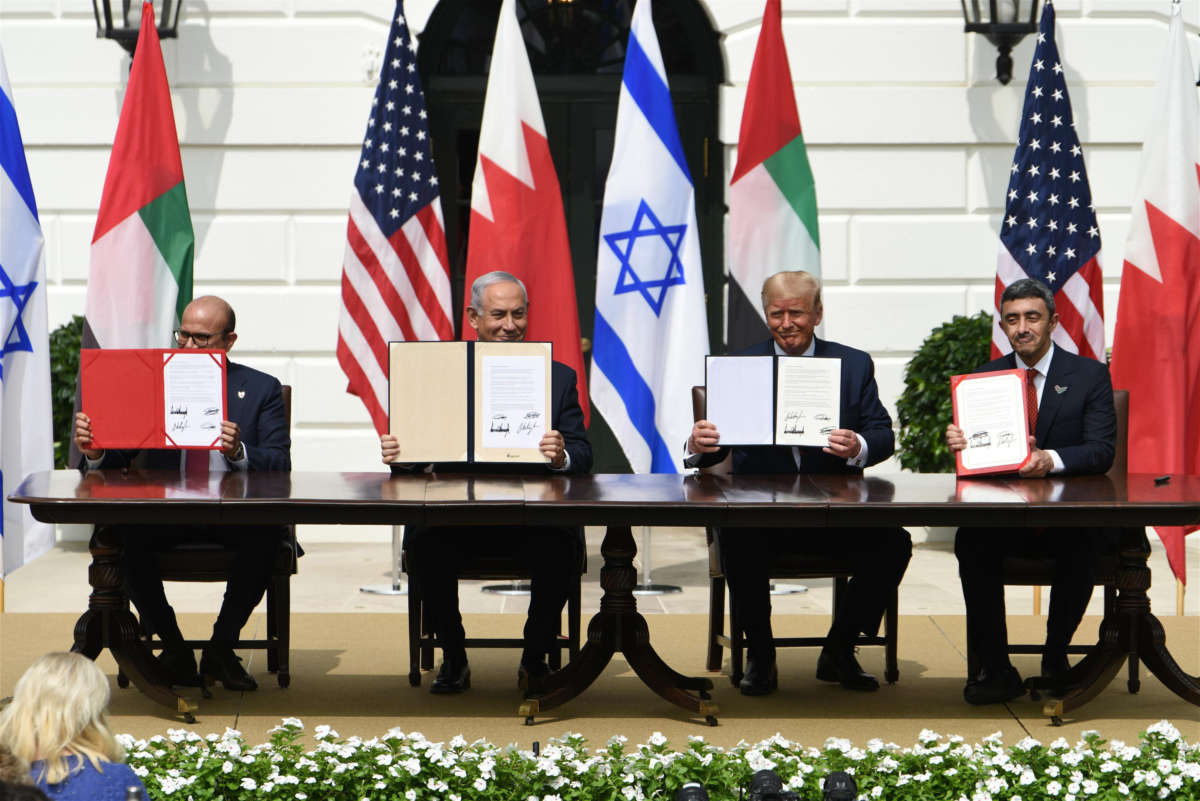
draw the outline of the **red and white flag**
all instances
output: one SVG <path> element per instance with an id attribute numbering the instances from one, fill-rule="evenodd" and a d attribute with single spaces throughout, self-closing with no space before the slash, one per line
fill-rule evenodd
<path id="1" fill-rule="evenodd" d="M 342 306 L 338 332 L 337 359 L 349 380 L 348 391 L 362 399 L 379 434 L 388 431 L 388 341 L 445 340 L 454 338 L 448 258 L 436 173 L 432 157 L 425 105 L 416 70 L 416 44 L 411 38 L 398 0 L 378 84 L 373 100 L 351 198 L 342 279 Z"/>
<path id="2" fill-rule="evenodd" d="M 1125 253 L 1112 358 L 1113 386 L 1130 391 L 1128 468 L 1132 472 L 1163 474 L 1200 474 L 1200 182 L 1200 107 L 1179 4 L 1173 5 L 1164 65 L 1143 150 L 1139 180 Z M 1163 543 L 1174 574 L 1186 582 L 1184 528 L 1158 527 L 1157 532 Z"/>
<path id="3" fill-rule="evenodd" d="M 482 119 L 477 162 L 472 187 L 466 287 L 482 274 L 496 270 L 510 272 L 524 283 L 529 294 L 528 341 L 552 341 L 555 359 L 576 370 L 579 398 L 586 421 L 590 417 L 573 272 L 560 188 L 550 153 L 544 122 L 530 64 L 512 0 L 504 0 L 500 11 Z M 463 339 L 474 339 L 475 331 L 466 324 L 464 307 Z"/>

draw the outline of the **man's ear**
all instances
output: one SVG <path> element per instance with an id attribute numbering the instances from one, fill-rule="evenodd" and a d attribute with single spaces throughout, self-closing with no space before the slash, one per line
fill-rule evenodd
<path id="1" fill-rule="evenodd" d="M 225 342 L 225 346 L 224 350 L 227 352 L 231 349 L 237 339 L 237 335 L 236 332 L 230 332 L 224 335 Z"/>
<path id="2" fill-rule="evenodd" d="M 478 321 L 478 314 L 474 308 L 469 306 L 467 309 L 468 324 L 474 329 L 478 331 L 479 326 Z"/>

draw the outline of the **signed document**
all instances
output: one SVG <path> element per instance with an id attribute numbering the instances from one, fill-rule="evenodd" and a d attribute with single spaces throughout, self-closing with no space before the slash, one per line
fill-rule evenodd
<path id="1" fill-rule="evenodd" d="M 827 446 L 829 434 L 839 425 L 841 359 L 804 357 L 758 356 L 709 356 L 706 361 L 706 417 L 720 432 L 722 445 L 792 445 L 822 447 Z"/>
<path id="2" fill-rule="evenodd" d="M 475 461 L 502 462 L 546 462 L 539 448 L 540 440 L 550 428 L 550 382 L 552 360 L 550 343 L 475 342 L 474 347 L 475 379 Z"/>
<path id="3" fill-rule="evenodd" d="M 389 347 L 389 431 L 400 443 L 400 463 L 457 462 L 546 462 L 538 446 L 543 435 L 551 428 L 550 407 L 552 349 L 550 343 L 430 342 L 390 342 Z"/>
<path id="4" fill-rule="evenodd" d="M 816 447 L 824 447 L 829 443 L 829 435 L 839 426 L 841 376 L 841 360 L 834 358 L 796 357 L 777 357 L 776 430 L 776 444 Z"/>
<path id="5" fill-rule="evenodd" d="M 980 475 L 1016 472 L 1030 455 L 1027 437 L 1028 423 L 1025 401 L 1026 370 L 1006 370 L 955 376 L 951 377 L 951 387 L 954 423 L 963 430 L 968 446 L 956 454 L 957 475 Z"/>
<path id="6" fill-rule="evenodd" d="M 175 349 L 86 349 L 81 352 L 81 410 L 91 418 L 95 445 L 98 449 L 219 449 L 221 421 L 226 420 L 226 353 L 217 350 Z"/>

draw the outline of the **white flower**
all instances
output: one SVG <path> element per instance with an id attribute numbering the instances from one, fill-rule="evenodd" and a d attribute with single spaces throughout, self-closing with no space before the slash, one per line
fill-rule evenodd
<path id="1" fill-rule="evenodd" d="M 1099 789 L 1099 785 L 1096 781 L 1089 779 L 1085 779 L 1082 783 L 1082 789 L 1085 795 L 1093 795 L 1097 793 Z"/>
<path id="2" fill-rule="evenodd" d="M 1056 796 L 1062 791 L 1062 785 L 1057 781 L 1051 781 L 1046 785 L 1045 790 L 1049 795 Z"/>
<path id="3" fill-rule="evenodd" d="M 475 790 L 482 792 L 486 790 L 488 785 L 485 779 L 481 778 L 477 778 L 473 784 Z"/>
<path id="4" fill-rule="evenodd" d="M 1166 778 L 1165 783 L 1170 790 L 1177 790 L 1182 786 L 1183 778 L 1180 774 L 1172 774 Z"/>
<path id="5" fill-rule="evenodd" d="M 1112 760 L 1107 760 L 1100 765 L 1101 772 L 1106 774 L 1120 770 L 1120 764 Z"/>
<path id="6" fill-rule="evenodd" d="M 249 777 L 243 778 L 240 786 L 244 789 L 251 790 L 257 789 L 257 785 L 254 779 Z"/>
<path id="7" fill-rule="evenodd" d="M 1014 745 L 1014 749 L 1025 752 L 1041 745 L 1041 742 L 1030 736 L 1027 736 Z"/>
<path id="8" fill-rule="evenodd" d="M 922 729 L 918 736 L 918 741 L 921 743 L 933 743 L 939 741 L 941 736 L 937 733 L 929 729 Z"/>
<path id="9" fill-rule="evenodd" d="M 119 734 L 114 737 L 121 748 L 128 752 L 134 750 L 136 740 L 132 735 L 126 734 Z"/>
<path id="10" fill-rule="evenodd" d="M 1181 738 L 1180 732 L 1170 723 L 1166 720 L 1161 720 L 1147 728 L 1147 735 L 1155 734 L 1159 735 L 1171 743 L 1178 742 Z"/>
<path id="11" fill-rule="evenodd" d="M 1025 768 L 1022 772 L 1018 781 L 1021 786 L 1027 786 L 1033 783 L 1036 779 L 1035 775 L 1032 770 Z"/>
<path id="12" fill-rule="evenodd" d="M 1072 794 L 1077 794 L 1081 788 L 1080 783 L 1073 781 L 1067 785 L 1067 791 Z"/>
<path id="13" fill-rule="evenodd" d="M 549 795 L 543 796 L 542 801 L 562 801 L 561 797 L 556 794 Z"/>
<path id="14" fill-rule="evenodd" d="M 1045 771 L 1046 775 L 1051 777 L 1055 777 L 1059 776 L 1060 770 L 1057 765 L 1049 765 Z"/>
<path id="15" fill-rule="evenodd" d="M 416 801 L 417 795 L 416 791 L 413 789 L 408 789 L 405 794 L 405 798 L 409 801 Z"/>
<path id="16" fill-rule="evenodd" d="M 943 772 L 943 775 L 947 777 L 951 777 L 958 774 L 958 769 L 951 767 Z"/>
<path id="17" fill-rule="evenodd" d="M 648 741 L 652 746 L 661 746 L 667 744 L 667 738 L 659 731 L 653 732 Z"/>
<path id="18" fill-rule="evenodd" d="M 234 767 L 233 763 L 227 760 L 222 763 L 222 772 L 226 774 L 233 772 Z"/>
<path id="19" fill-rule="evenodd" d="M 873 787 L 870 794 L 872 798 L 878 798 L 882 795 L 883 791 L 883 785 L 877 785 Z"/>
<path id="20" fill-rule="evenodd" d="M 1003 778 L 997 777 L 988 777 L 985 783 L 989 792 L 995 794 L 1008 787 L 1008 783 Z"/>
<path id="21" fill-rule="evenodd" d="M 1122 782 L 1118 782 L 1117 787 L 1118 791 L 1123 795 L 1129 795 L 1129 790 L 1126 784 Z"/>
<path id="22" fill-rule="evenodd" d="M 133 772 L 140 778 L 146 778 L 149 774 L 149 770 L 145 767 L 140 765 L 133 767 Z"/>
<path id="23" fill-rule="evenodd" d="M 625 798 L 631 801 L 635 798 L 636 792 L 634 788 L 629 785 L 625 785 L 621 791 Z"/>
<path id="24" fill-rule="evenodd" d="M 1161 778 L 1157 772 L 1151 771 L 1147 771 L 1144 775 L 1144 783 L 1150 787 L 1158 787 L 1161 783 Z"/>
<path id="25" fill-rule="evenodd" d="M 333 730 L 331 726 L 322 724 L 317 726 L 314 731 L 314 739 L 321 740 L 339 736 L 337 732 Z"/>
<path id="26" fill-rule="evenodd" d="M 1078 765 L 1084 759 L 1083 755 L 1075 751 L 1070 751 L 1064 754 L 1063 754 L 1061 758 L 1063 762 L 1069 765 L 1074 766 Z"/>

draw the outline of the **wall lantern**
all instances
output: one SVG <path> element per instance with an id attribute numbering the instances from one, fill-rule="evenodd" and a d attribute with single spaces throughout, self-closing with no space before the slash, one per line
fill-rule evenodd
<path id="1" fill-rule="evenodd" d="M 115 41 L 132 56 L 136 47 L 142 15 L 142 0 L 92 0 L 97 28 L 97 38 L 107 38 Z M 157 32 L 160 39 L 177 38 L 177 31 L 182 3 L 182 0 L 153 0 L 157 25 Z"/>
<path id="2" fill-rule="evenodd" d="M 1010 51 L 1027 35 L 1036 32 L 1038 23 L 1038 0 L 961 0 L 966 32 L 982 33 L 999 51 L 996 62 L 996 79 L 1006 85 L 1011 81 L 1013 64 Z"/>

